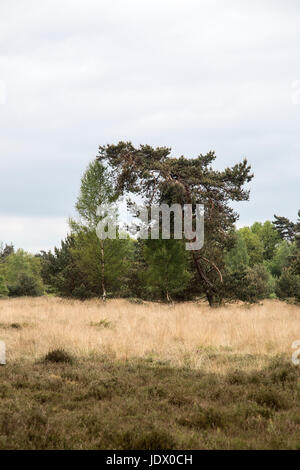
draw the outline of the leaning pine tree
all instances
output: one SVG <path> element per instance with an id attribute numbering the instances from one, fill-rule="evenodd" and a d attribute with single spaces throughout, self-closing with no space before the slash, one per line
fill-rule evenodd
<path id="1" fill-rule="evenodd" d="M 234 224 L 238 218 L 238 214 L 229 205 L 231 201 L 244 201 L 249 199 L 249 192 L 243 186 L 252 180 L 251 169 L 246 160 L 222 171 L 213 170 L 212 164 L 216 157 L 214 151 L 194 158 L 187 158 L 183 156 L 176 158 L 170 156 L 171 149 L 165 147 L 153 148 L 148 145 L 142 145 L 136 149 L 131 142 L 120 142 L 116 145 L 100 146 L 98 158 L 107 169 L 116 197 L 127 193 L 138 194 L 142 197 L 145 205 L 149 207 L 153 204 L 167 203 L 192 204 L 195 221 L 195 204 L 204 204 L 205 210 L 205 247 L 200 251 L 193 251 L 192 256 L 194 265 L 198 275 L 202 290 L 205 293 L 211 307 L 219 296 L 219 286 L 222 281 L 222 274 L 224 254 L 224 249 L 230 246 Z"/>

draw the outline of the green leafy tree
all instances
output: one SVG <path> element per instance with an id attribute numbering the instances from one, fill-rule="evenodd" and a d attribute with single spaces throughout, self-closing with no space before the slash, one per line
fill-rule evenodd
<path id="1" fill-rule="evenodd" d="M 249 264 L 252 268 L 255 265 L 263 263 L 264 257 L 264 247 L 262 242 L 257 234 L 253 233 L 249 227 L 244 227 L 239 229 L 239 233 L 242 237 L 246 244 L 247 248 L 247 252 L 249 256 Z"/>
<path id="2" fill-rule="evenodd" d="M 33 276 L 25 272 L 21 272 L 18 276 L 16 281 L 13 285 L 9 286 L 9 294 L 14 297 L 29 296 L 34 297 L 43 295 L 43 288 L 41 283 L 37 282 L 37 279 Z"/>
<path id="3" fill-rule="evenodd" d="M 276 277 L 280 277 L 284 268 L 287 268 L 290 264 L 296 253 L 296 248 L 295 243 L 291 243 L 285 240 L 282 240 L 275 249 L 275 253 L 272 259 L 267 262 L 267 266 L 272 275 Z"/>
<path id="4" fill-rule="evenodd" d="M 98 223 L 101 219 L 98 215 L 97 210 L 100 205 L 113 201 L 112 190 L 105 173 L 105 168 L 99 161 L 93 161 L 88 166 L 81 180 L 80 193 L 75 207 L 79 216 L 80 220 L 77 222 L 70 220 L 70 225 L 73 232 L 79 233 L 81 238 L 83 237 L 83 233 L 86 233 L 86 228 L 95 232 Z M 105 275 L 107 266 L 105 259 L 105 245 L 107 245 L 106 240 L 98 240 L 100 248 L 94 255 L 99 257 L 97 259 L 101 268 L 99 275 L 99 280 L 101 280 L 102 297 L 105 301 L 107 294 L 105 279 Z M 78 250 L 73 253 L 77 253 L 77 260 L 84 264 L 82 259 L 87 259 L 86 255 L 80 258 Z"/>
<path id="5" fill-rule="evenodd" d="M 255 266 L 242 269 L 232 272 L 225 273 L 224 284 L 224 297 L 228 300 L 240 300 L 251 303 L 254 303 L 262 299 L 270 297 L 274 290 L 274 284 L 273 279 L 264 265 L 260 264 Z"/>
<path id="6" fill-rule="evenodd" d="M 264 250 L 263 252 L 263 256 L 265 260 L 271 260 L 274 255 L 277 246 L 280 241 L 280 237 L 274 225 L 269 221 L 267 221 L 263 224 L 259 222 L 255 222 L 251 227 L 251 231 L 256 234 L 259 238 L 263 245 Z"/>
<path id="7" fill-rule="evenodd" d="M 101 218 L 97 214 L 98 207 L 102 204 L 109 203 L 113 203 L 116 199 L 113 193 L 113 191 L 108 179 L 104 166 L 99 161 L 95 160 L 90 163 L 83 175 L 81 180 L 80 193 L 76 203 L 75 207 L 80 219 L 79 221 L 81 225 L 91 229 L 95 229 L 98 223 Z"/>
<path id="8" fill-rule="evenodd" d="M 101 240 L 97 237 L 96 230 L 98 224 L 103 217 L 97 213 L 99 206 L 103 204 L 112 204 L 117 200 L 117 196 L 113 191 L 105 167 L 97 160 L 90 163 L 82 178 L 81 182 L 80 193 L 76 205 L 76 209 L 79 216 L 79 221 L 70 220 L 70 225 L 73 232 L 76 236 L 76 245 L 72 251 L 72 255 L 77 265 L 88 281 L 92 286 L 93 290 L 99 293 L 99 285 L 100 287 L 103 300 L 106 300 L 108 288 L 111 292 L 116 292 L 118 286 L 124 292 L 126 289 L 130 259 L 132 256 L 133 245 L 129 238 L 121 240 L 117 237 L 113 240 L 109 239 Z"/>
<path id="9" fill-rule="evenodd" d="M 103 251 L 95 230 L 82 229 L 76 233 L 76 240 L 74 246 L 71 251 L 73 259 L 84 278 L 84 282 L 80 285 L 80 292 L 82 296 L 83 286 L 87 285 L 89 294 L 92 292 L 98 296 L 103 295 L 103 285 L 105 285 L 105 298 L 108 294 L 113 295 L 128 296 L 130 291 L 129 278 L 130 266 L 133 258 L 134 242 L 128 238 L 124 239 L 103 240 Z M 104 253 L 105 267 L 104 272 L 101 261 Z"/>
<path id="10" fill-rule="evenodd" d="M 249 257 L 247 249 L 247 245 L 241 233 L 237 232 L 235 234 L 235 242 L 233 247 L 225 255 L 225 264 L 228 271 L 232 273 L 238 271 L 242 270 L 249 266 Z"/>

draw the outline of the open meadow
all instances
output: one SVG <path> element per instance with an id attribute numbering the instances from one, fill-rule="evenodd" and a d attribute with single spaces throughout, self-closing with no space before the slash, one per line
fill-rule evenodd
<path id="1" fill-rule="evenodd" d="M 202 303 L 186 303 L 171 305 L 148 303 L 140 304 L 124 300 L 112 300 L 104 303 L 95 300 L 83 302 L 44 297 L 0 300 L 0 339 L 7 344 L 7 366 L 0 366 L 0 448 L 12 449 L 231 449 L 283 448 L 300 449 L 300 367 L 292 364 L 292 343 L 300 337 L 300 307 L 276 301 L 265 301 L 261 304 L 250 306 L 235 304 L 213 309 Z"/>
<path id="2" fill-rule="evenodd" d="M 255 363 L 258 367 L 264 363 L 266 358 L 282 353 L 289 361 L 292 353 L 291 346 L 294 341 L 300 338 L 300 307 L 273 300 L 267 300 L 251 306 L 242 303 L 232 304 L 213 309 L 209 308 L 206 303 L 179 303 L 172 305 L 148 302 L 140 304 L 124 300 L 111 300 L 104 303 L 100 300 L 81 301 L 41 297 L 4 300 L 0 301 L 0 339 L 6 342 L 8 363 L 20 360 L 36 361 L 50 350 L 63 348 L 77 357 L 86 357 L 99 354 L 107 354 L 121 360 L 140 359 L 164 361 L 174 366 L 204 369 L 210 372 L 224 372 L 233 366 L 229 357 L 237 355 L 250 355 L 256 358 Z M 219 354 L 228 356 L 228 362 L 214 360 Z M 251 363 L 245 363 L 245 367 L 251 367 Z"/>

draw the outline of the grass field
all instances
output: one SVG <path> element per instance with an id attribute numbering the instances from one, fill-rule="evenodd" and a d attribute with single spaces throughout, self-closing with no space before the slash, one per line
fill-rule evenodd
<path id="1" fill-rule="evenodd" d="M 300 449 L 300 367 L 292 364 L 292 343 L 300 337 L 300 308 L 276 301 L 268 301 L 249 307 L 239 304 L 209 310 L 205 304 L 187 303 L 172 306 L 149 303 L 138 304 L 123 300 L 77 302 L 53 298 L 0 300 L 0 340 L 6 342 L 8 364 L 0 368 L 0 449 L 7 449 L 268 449 Z M 57 354 L 45 360 L 45 354 L 54 349 L 64 349 L 67 356 Z"/>

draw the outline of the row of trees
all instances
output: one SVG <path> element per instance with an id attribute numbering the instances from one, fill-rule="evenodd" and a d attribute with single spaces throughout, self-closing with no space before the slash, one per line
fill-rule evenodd
<path id="1" fill-rule="evenodd" d="M 230 202 L 248 200 L 249 194 L 244 185 L 254 177 L 246 160 L 222 171 L 215 171 L 212 166 L 216 156 L 211 152 L 193 159 L 182 157 L 177 159 L 170 156 L 170 148 L 134 147 L 129 141 L 100 148 L 98 158 L 90 164 L 82 178 L 80 193 L 76 204 L 77 220 L 70 220 L 70 233 L 59 248 L 33 256 L 20 250 L 15 253 L 12 246 L 1 247 L 0 256 L 0 296 L 11 295 L 39 295 L 45 293 L 82 299 L 93 297 L 130 297 L 153 300 L 183 300 L 206 297 L 210 305 L 224 301 L 238 299 L 250 302 L 269 297 L 290 298 L 300 299 L 300 211 L 297 223 L 276 215 L 273 222 L 255 223 L 251 226 L 236 230 L 235 225 L 239 215 L 230 208 Z M 179 203 L 182 207 L 187 203 L 192 205 L 194 223 L 196 202 L 205 205 L 205 243 L 203 249 L 195 252 L 186 251 L 184 233 L 181 240 L 144 240 L 127 236 L 123 240 L 118 233 L 115 239 L 99 240 L 95 230 L 102 217 L 96 212 L 99 205 L 106 203 L 114 204 L 124 194 L 130 200 L 137 195 L 145 206 Z"/>
<path id="2" fill-rule="evenodd" d="M 102 249 L 94 230 L 84 230 L 69 235 L 60 248 L 56 248 L 54 253 L 42 253 L 42 275 L 48 290 L 59 295 L 76 297 L 82 299 L 93 297 L 103 297 L 103 284 L 108 297 L 131 297 L 152 300 L 190 300 L 206 296 L 205 288 L 199 281 L 191 253 L 185 250 L 184 242 L 180 240 L 137 240 L 128 238 L 124 240 L 104 240 Z M 253 303 L 264 298 L 278 298 L 282 299 L 293 298 L 300 300 L 300 278 L 299 245 L 295 238 L 290 240 L 280 236 L 275 223 L 267 221 L 263 224 L 257 222 L 250 227 L 246 227 L 232 232 L 232 247 L 223 253 L 222 281 L 218 285 L 218 290 L 215 299 L 216 303 L 228 300 L 241 300 Z M 105 260 L 104 273 L 101 267 L 103 255 Z"/>

